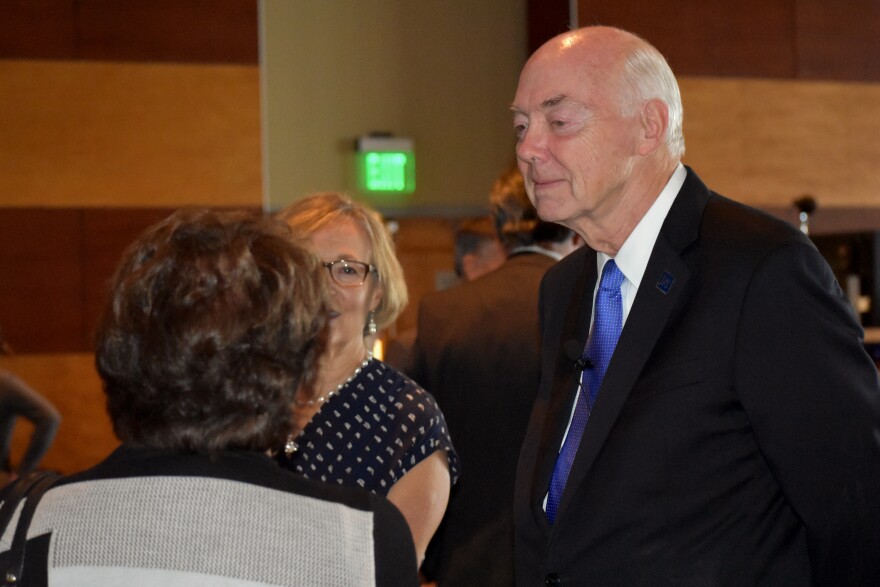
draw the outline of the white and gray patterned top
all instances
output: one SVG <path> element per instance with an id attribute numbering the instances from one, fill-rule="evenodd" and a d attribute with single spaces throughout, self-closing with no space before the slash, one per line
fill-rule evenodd
<path id="1" fill-rule="evenodd" d="M 290 457 L 281 452 L 277 458 L 282 465 L 308 478 L 347 486 L 360 487 L 384 496 L 404 474 L 438 449 L 446 452 L 453 484 L 458 480 L 459 462 L 447 429 L 444 416 L 433 397 L 411 380 L 381 361 L 373 359 L 347 385 L 325 402 L 296 439 L 297 449 Z"/>
<path id="2" fill-rule="evenodd" d="M 96 469 L 63 481 L 44 495 L 30 526 L 24 578 L 29 585 L 100 586 L 135 587 L 161 585 L 167 587 L 202 585 L 234 587 L 324 585 L 414 585 L 416 575 L 415 556 L 408 528 L 400 513 L 381 497 L 311 482 L 281 470 L 265 455 L 232 452 L 213 456 L 164 454 L 160 451 L 122 447 Z M 17 516 L 0 540 L 0 553 L 8 549 Z"/>

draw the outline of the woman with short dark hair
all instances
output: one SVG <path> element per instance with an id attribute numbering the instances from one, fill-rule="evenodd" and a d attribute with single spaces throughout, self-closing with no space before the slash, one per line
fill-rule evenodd
<path id="1" fill-rule="evenodd" d="M 267 452 L 291 433 L 290 407 L 301 381 L 307 378 L 324 345 L 326 276 L 317 260 L 276 220 L 238 213 L 185 210 L 149 229 L 126 253 L 114 279 L 111 299 L 97 333 L 96 363 L 104 385 L 110 419 L 123 445 L 95 468 L 65 479 L 43 496 L 30 526 L 24 580 L 53 585 L 324 585 L 413 585 L 416 581 L 413 544 L 401 513 L 381 497 L 313 483 L 278 467 Z M 10 548 L 11 528 L 0 539 L 0 551 Z"/>
<path id="2" fill-rule="evenodd" d="M 264 450 L 283 441 L 290 427 L 289 407 L 293 392 L 321 346 L 324 308 L 323 276 L 314 256 L 291 240 L 289 233 L 276 223 L 244 216 L 188 210 L 149 230 L 133 247 L 117 273 L 112 297 L 97 334 L 96 364 L 104 384 L 108 409 L 117 437 L 126 442 L 167 449 L 209 452 L 224 449 Z"/>

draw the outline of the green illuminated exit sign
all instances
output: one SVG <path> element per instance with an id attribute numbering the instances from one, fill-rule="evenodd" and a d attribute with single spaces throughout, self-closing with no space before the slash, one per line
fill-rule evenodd
<path id="1" fill-rule="evenodd" d="M 412 193 L 415 189 L 415 159 L 411 139 L 380 136 L 365 136 L 357 140 L 357 166 L 358 186 L 361 191 L 383 193 Z"/>

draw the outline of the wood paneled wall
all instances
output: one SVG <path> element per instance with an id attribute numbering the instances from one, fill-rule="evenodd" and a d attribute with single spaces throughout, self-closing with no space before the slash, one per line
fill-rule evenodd
<path id="1" fill-rule="evenodd" d="M 148 226 L 167 216 L 171 210 L 163 208 L 147 209 L 112 208 L 102 209 L 83 208 L 47 209 L 21 208 L 0 208 L 0 302 L 0 316 L 6 338 L 19 354 L 87 352 L 92 349 L 92 334 L 106 299 L 107 286 L 124 249 Z"/>
<path id="2" fill-rule="evenodd" d="M 569 0 L 529 0 L 527 5 L 528 25 L 528 53 L 532 53 L 546 41 L 556 35 L 569 30 L 571 18 Z"/>
<path id="3" fill-rule="evenodd" d="M 0 0 L 0 58 L 193 63 L 258 64 L 258 49 L 257 0 Z"/>
<path id="4" fill-rule="evenodd" d="M 680 79 L 684 109 L 684 129 L 687 149 L 684 159 L 714 189 L 742 202 L 765 207 L 782 207 L 805 194 L 813 194 L 820 207 L 877 207 L 880 202 L 880 84 L 729 78 L 688 77 Z"/>
<path id="5" fill-rule="evenodd" d="M 0 319 L 12 344 L 22 353 L 82 352 L 91 349 L 91 333 L 102 302 L 104 287 L 124 246 L 147 226 L 180 206 L 259 208 L 262 203 L 262 183 L 257 8 L 257 0 L 52 0 L 28 1 L 0 0 L 0 116 L 4 120 L 0 143 Z"/>
<path id="6" fill-rule="evenodd" d="M 867 214 L 838 214 L 848 218 L 875 217 L 869 210 L 880 205 L 880 143 L 877 139 L 880 111 L 880 4 L 874 0 L 852 0 L 841 4 L 827 0 L 782 0 L 767 3 L 760 0 L 686 0 L 673 4 L 644 0 L 579 0 L 578 23 L 620 26 L 644 37 L 664 53 L 680 80 L 684 106 L 684 128 L 687 147 L 685 162 L 693 166 L 711 187 L 733 198 L 753 205 L 781 210 L 802 194 L 814 195 L 821 208 L 866 210 Z M 554 17 L 530 18 L 530 41 L 533 45 L 567 29 L 559 23 L 566 1 L 538 2 L 530 2 L 530 15 L 545 11 Z"/>
<path id="7" fill-rule="evenodd" d="M 399 228 L 395 237 L 399 259 L 403 268 L 409 291 L 410 302 L 388 334 L 392 338 L 398 333 L 416 326 L 418 303 L 422 296 L 437 289 L 436 277 L 440 274 L 454 271 L 454 233 L 457 220 L 449 218 L 406 218 L 398 221 Z"/>
<path id="8" fill-rule="evenodd" d="M 100 380 L 94 367 L 94 358 L 92 354 L 82 353 L 54 353 L 50 354 L 25 354 L 8 357 L 0 356 L 0 367 L 14 373 L 36 391 L 51 401 L 61 414 L 62 420 L 55 440 L 39 467 L 60 471 L 67 474 L 82 470 L 98 463 L 118 445 L 105 408 L 105 399 Z M 26 449 L 33 427 L 29 422 L 20 420 L 14 431 L 11 454 L 13 463 L 18 463 Z"/>
<path id="9" fill-rule="evenodd" d="M 257 66 L 75 61 L 0 60 L 0 113 L 5 113 L 0 144 L 0 206 L 37 206 L 172 207 L 191 204 L 222 206 L 259 205 L 262 199 L 259 73 Z"/>
<path id="10" fill-rule="evenodd" d="M 20 355 L 0 361 L 56 402 L 65 420 L 44 465 L 70 472 L 97 462 L 115 443 L 104 410 L 100 384 L 87 351 L 106 283 L 124 246 L 144 227 L 183 204 L 261 207 L 257 0 L 0 0 L 0 156 L 0 319 Z M 877 228 L 877 130 L 880 70 L 880 4 L 875 0 L 800 0 L 758 1 L 684 0 L 675 4 L 645 0 L 579 0 L 579 24 L 612 24 L 633 30 L 659 46 L 683 80 L 689 161 L 715 189 L 763 206 L 793 222 L 790 199 L 810 190 L 821 203 L 814 220 L 816 231 Z M 430 218 L 402 218 L 397 241 L 413 301 L 398 323 L 400 330 L 413 325 L 419 297 L 434 288 L 435 272 L 452 268 L 452 222 Z M 529 0 L 529 49 L 568 28 L 568 0 Z M 488 193 L 488 185 L 474 188 L 477 194 Z"/>
<path id="11" fill-rule="evenodd" d="M 617 26 L 635 32 L 650 41 L 666 56 L 678 76 L 748 77 L 880 82 L 880 4 L 875 0 L 776 0 L 769 2 L 762 0 L 682 0 L 672 3 L 649 0 L 578 0 L 579 25 L 600 24 Z"/>
<path id="12" fill-rule="evenodd" d="M 769 2 L 762 0 L 682 0 L 672 3 L 649 0 L 577 0 L 578 26 L 609 25 L 631 30 L 649 40 L 666 56 L 677 75 L 690 76 L 772 78 L 880 82 L 880 3 L 875 0 L 776 0 Z M 548 39 L 569 29 L 569 0 L 528 0 L 529 51 L 533 52 Z"/>

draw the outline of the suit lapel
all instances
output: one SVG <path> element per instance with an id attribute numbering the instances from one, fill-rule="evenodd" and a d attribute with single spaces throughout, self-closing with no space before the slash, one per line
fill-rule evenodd
<path id="1" fill-rule="evenodd" d="M 700 220 L 709 192 L 689 169 L 687 178 L 660 231 L 634 302 L 607 370 L 579 447 L 559 508 L 558 518 L 565 519 L 565 510 L 593 464 L 607 438 L 644 366 L 656 345 L 674 309 L 687 290 L 691 272 L 681 257 L 682 251 L 697 239 Z M 568 402 L 557 400 L 553 407 L 557 409 L 564 404 L 571 408 L 570 386 Z M 567 418 L 558 412 L 550 411 L 558 416 L 552 420 L 563 420 L 563 431 Z M 554 458 L 561 442 L 561 431 L 552 454 Z M 595 284 L 596 271 L 594 262 L 590 283 Z M 552 464 L 546 478 L 548 484 L 552 469 Z M 582 304 L 591 312 L 591 303 Z M 588 324 L 590 312 L 582 320 Z"/>

